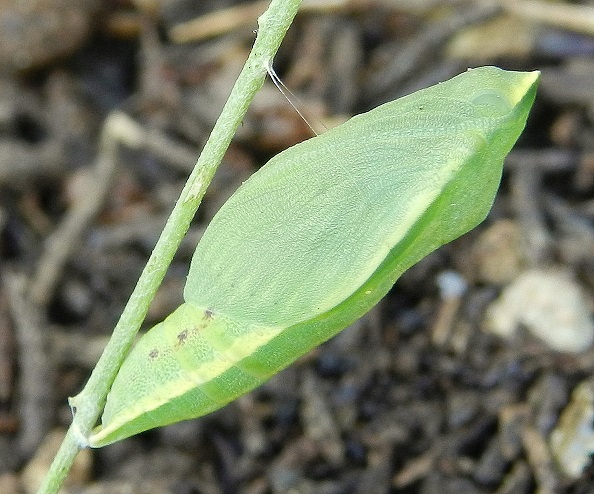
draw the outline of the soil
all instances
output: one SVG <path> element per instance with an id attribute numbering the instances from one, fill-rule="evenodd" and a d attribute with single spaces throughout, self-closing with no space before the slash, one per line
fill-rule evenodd
<path id="1" fill-rule="evenodd" d="M 305 4 L 273 63 L 299 109 L 315 127 L 332 126 L 350 116 L 480 65 L 543 72 L 538 96 L 524 134 L 508 158 L 500 191 L 488 219 L 473 231 L 430 255 L 404 274 L 384 300 L 365 317 L 251 393 L 209 416 L 150 431 L 105 448 L 81 452 L 64 493 L 280 494 L 485 493 L 594 493 L 594 470 L 589 461 L 594 403 L 592 328 L 594 266 L 594 7 L 592 3 L 438 1 L 340 0 Z M 2 0 L 0 8 L 0 494 L 34 492 L 71 420 L 67 399 L 83 388 L 249 51 L 263 3 L 226 1 Z M 269 80 L 257 97 L 228 152 L 148 314 L 144 330 L 155 324 L 179 305 L 191 254 L 207 222 L 238 185 L 277 152 L 312 135 L 310 129 Z"/>

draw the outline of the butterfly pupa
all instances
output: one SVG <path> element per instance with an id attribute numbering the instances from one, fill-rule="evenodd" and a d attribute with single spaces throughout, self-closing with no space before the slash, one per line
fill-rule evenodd
<path id="1" fill-rule="evenodd" d="M 295 145 L 273 158 L 241 186 L 214 217 L 195 250 L 184 292 L 185 303 L 144 335 L 125 360 L 108 395 L 101 422 L 88 440 L 96 448 L 152 428 L 204 415 L 219 408 L 257 386 L 315 346 L 330 338 L 376 305 L 405 270 L 438 247 L 462 235 L 482 221 L 490 209 L 500 181 L 503 161 L 522 131 L 535 96 L 539 72 L 508 72 L 490 66 L 467 71 L 455 78 L 378 107 L 316 137 Z"/>

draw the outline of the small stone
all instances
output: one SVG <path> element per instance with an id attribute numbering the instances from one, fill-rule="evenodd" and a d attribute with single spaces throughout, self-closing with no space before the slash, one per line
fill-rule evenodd
<path id="1" fill-rule="evenodd" d="M 486 326 L 492 332 L 509 339 L 513 338 L 519 326 L 523 325 L 533 334 L 555 350 L 570 352 L 580 352 L 589 348 L 594 340 L 594 325 L 591 315 L 590 302 L 570 273 L 562 269 L 536 270 L 525 271 L 503 290 L 501 296 L 488 308 Z"/>
<path id="2" fill-rule="evenodd" d="M 590 379 L 577 386 L 572 394 L 571 401 L 562 413 L 557 425 L 553 431 L 550 438 L 551 449 L 554 456 L 564 473 L 572 478 L 576 479 L 580 477 L 583 471 L 589 464 L 591 460 L 590 456 L 594 451 L 594 431 L 592 427 L 592 421 L 594 417 L 594 380 Z"/>

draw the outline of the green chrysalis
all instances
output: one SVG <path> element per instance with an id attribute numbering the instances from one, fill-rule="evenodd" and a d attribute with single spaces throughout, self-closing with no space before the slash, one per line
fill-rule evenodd
<path id="1" fill-rule="evenodd" d="M 335 128 L 280 153 L 242 185 L 215 216 L 195 250 L 184 293 L 185 303 L 141 338 L 124 362 L 107 399 L 101 423 L 88 440 L 93 448 L 105 445 L 148 429 L 203 415 L 219 408 L 253 388 L 366 313 L 386 294 L 403 271 L 435 249 L 467 232 L 487 216 L 499 184 L 504 159 L 522 131 L 535 95 L 539 73 L 508 72 L 490 66 L 471 70 L 448 81 L 420 91 L 362 114 Z"/>

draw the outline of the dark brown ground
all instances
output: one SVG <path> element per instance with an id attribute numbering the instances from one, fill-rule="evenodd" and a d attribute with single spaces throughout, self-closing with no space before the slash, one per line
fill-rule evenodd
<path id="1" fill-rule="evenodd" d="M 594 351 L 560 352 L 523 330 L 509 341 L 487 332 L 486 310 L 504 288 L 528 268 L 542 271 L 551 266 L 567 270 L 585 295 L 580 310 L 590 311 L 594 284 L 594 34 L 593 13 L 569 11 L 568 21 L 541 5 L 518 0 L 512 4 L 527 10 L 510 14 L 469 1 L 338 1 L 332 9 L 303 11 L 288 34 L 274 65 L 298 99 L 297 105 L 310 120 L 328 124 L 413 90 L 449 78 L 470 66 L 493 64 L 510 69 L 543 71 L 541 88 L 526 132 L 509 158 L 500 194 L 488 220 L 473 232 L 434 253 L 404 275 L 384 301 L 365 318 L 252 393 L 210 416 L 143 434 L 110 447 L 80 455 L 69 493 L 263 494 L 268 493 L 594 493 L 594 467 L 569 477 L 555 461 L 549 438 L 575 387 L 594 373 Z M 0 494 L 33 490 L 71 418 L 66 399 L 80 390 L 100 352 L 246 56 L 259 10 L 240 14 L 238 24 L 219 36 L 178 44 L 171 41 L 171 27 L 235 3 L 231 0 L 135 2 L 155 9 L 144 15 L 128 1 L 33 1 L 0 0 L 0 444 Z M 147 327 L 167 315 L 180 301 L 187 266 L 200 231 L 233 189 L 271 155 L 310 135 L 305 124 L 269 82 L 255 102 L 225 160 L 151 310 Z M 442 298 L 437 276 L 453 269 L 469 284 L 461 298 Z M 107 133 L 108 142 L 122 143 L 115 155 L 99 145 L 103 125 L 117 111 L 123 112 L 125 125 Z M 587 398 L 576 420 L 586 438 L 590 425 Z M 137 147 L 130 145 L 130 134 L 139 129 L 147 138 Z M 222 20 L 234 19 L 232 10 Z"/>

